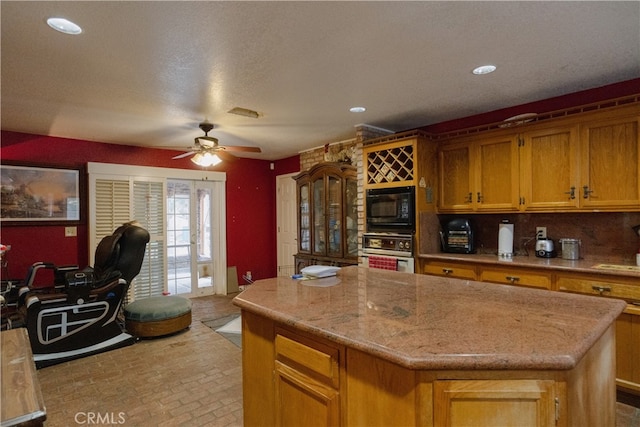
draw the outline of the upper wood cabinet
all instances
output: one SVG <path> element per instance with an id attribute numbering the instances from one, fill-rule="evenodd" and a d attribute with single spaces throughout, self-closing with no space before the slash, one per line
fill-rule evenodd
<path id="1" fill-rule="evenodd" d="M 522 210 L 529 211 L 563 209 L 574 209 L 579 206 L 578 177 L 577 126 L 568 126 L 553 127 L 524 133 L 520 138 L 519 180 L 520 184 L 520 202 Z"/>
<path id="2" fill-rule="evenodd" d="M 640 173 L 639 169 L 640 155 L 639 118 L 636 114 L 622 117 L 617 117 L 601 120 L 595 120 L 581 125 L 581 155 L 579 192 L 582 206 L 595 209 L 622 208 L 626 207 L 638 209 L 640 205 Z"/>
<path id="3" fill-rule="evenodd" d="M 619 211 L 640 210 L 640 106 L 635 104 L 610 110 L 585 113 L 540 122 L 515 128 L 501 129 L 445 141 L 439 149 L 439 211 L 445 213 L 529 211 L 591 211 L 598 210 Z"/>
<path id="4" fill-rule="evenodd" d="M 469 212 L 474 211 L 518 211 L 518 170 L 517 166 L 518 152 L 518 139 L 514 134 L 498 137 L 466 140 L 442 146 L 439 155 L 440 185 L 440 196 L 439 211 Z"/>

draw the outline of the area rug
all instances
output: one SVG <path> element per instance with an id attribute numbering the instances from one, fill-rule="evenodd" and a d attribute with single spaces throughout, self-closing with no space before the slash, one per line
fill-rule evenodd
<path id="1" fill-rule="evenodd" d="M 241 314 L 234 314 L 215 319 L 201 321 L 202 323 L 233 343 L 235 345 L 240 348 L 242 347 L 241 342 Z"/>

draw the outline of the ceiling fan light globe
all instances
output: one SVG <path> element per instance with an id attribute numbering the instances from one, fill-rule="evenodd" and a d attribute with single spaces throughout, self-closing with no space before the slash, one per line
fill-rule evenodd
<path id="1" fill-rule="evenodd" d="M 196 164 L 200 166 L 205 167 L 214 166 L 218 164 L 222 161 L 216 154 L 208 153 L 201 154 L 199 153 L 192 157 L 191 161 Z"/>

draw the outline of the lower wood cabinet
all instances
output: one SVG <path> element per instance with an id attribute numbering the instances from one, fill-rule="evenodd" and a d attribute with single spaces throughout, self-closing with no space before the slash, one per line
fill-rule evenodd
<path id="1" fill-rule="evenodd" d="M 442 426 L 554 426 L 559 418 L 560 404 L 559 394 L 556 390 L 556 382 L 551 380 L 453 380 L 449 381 L 435 381 L 434 386 L 434 425 Z"/>
<path id="2" fill-rule="evenodd" d="M 504 268 L 484 267 L 480 267 L 480 275 L 479 280 L 485 282 L 532 287 L 538 288 L 551 289 L 552 280 L 551 279 L 551 273 L 545 273 L 528 269 L 509 267 L 511 268 Z"/>
<path id="3" fill-rule="evenodd" d="M 454 278 L 458 278 L 472 280 L 477 280 L 476 265 L 462 262 L 450 261 L 423 261 L 422 264 L 421 273 L 431 275 L 444 276 Z"/>
<path id="4" fill-rule="evenodd" d="M 509 425 L 547 427 L 580 425 L 597 427 L 615 424 L 615 389 L 601 386 L 612 382 L 614 377 L 613 352 L 614 327 L 610 327 L 572 370 L 419 370 L 406 368 L 358 349 L 342 346 L 321 337 L 278 324 L 269 318 L 243 311 L 243 374 L 244 424 L 254 426 L 336 426 L 340 425 L 373 427 L 412 426 L 436 427 Z"/>
<path id="5" fill-rule="evenodd" d="M 276 328 L 275 345 L 276 358 L 275 363 L 275 418 L 277 426 L 335 426 L 340 424 L 340 378 L 339 369 L 340 349 L 299 336 L 289 331 Z"/>
<path id="6" fill-rule="evenodd" d="M 608 276 L 593 274 L 573 274 L 565 273 L 557 276 L 556 287 L 560 291 L 577 293 L 602 297 L 612 297 L 626 300 L 630 303 L 625 310 L 616 321 L 616 381 L 619 388 L 640 395 L 640 285 L 636 279 L 628 278 L 612 278 Z"/>

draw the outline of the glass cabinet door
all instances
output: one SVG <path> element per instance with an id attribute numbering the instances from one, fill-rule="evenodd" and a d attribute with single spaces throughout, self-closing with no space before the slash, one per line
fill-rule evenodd
<path id="1" fill-rule="evenodd" d="M 324 178 L 320 178 L 312 181 L 313 201 L 313 254 L 325 255 L 326 251 L 325 206 Z"/>
<path id="2" fill-rule="evenodd" d="M 341 220 L 342 214 L 342 192 L 341 179 L 333 176 L 328 176 L 328 204 L 327 208 L 328 212 L 328 240 L 329 244 L 328 249 L 328 255 L 340 257 L 342 256 L 342 248 L 341 244 L 342 240 L 342 224 Z"/>
<path id="3" fill-rule="evenodd" d="M 307 183 L 299 186 L 299 250 L 302 252 L 311 252 L 311 246 L 310 239 L 311 235 L 310 226 L 311 228 L 310 219 L 310 197 L 309 184 Z"/>
<path id="4" fill-rule="evenodd" d="M 358 253 L 358 235 L 357 212 L 357 181 L 354 179 L 346 179 L 345 210 L 344 214 L 345 218 L 345 256 L 350 257 L 357 257 Z"/>

